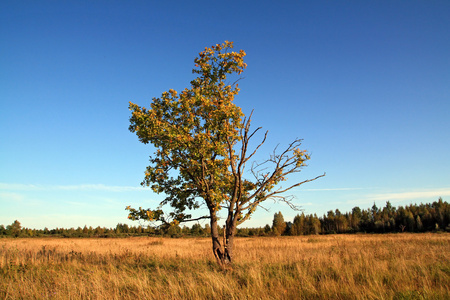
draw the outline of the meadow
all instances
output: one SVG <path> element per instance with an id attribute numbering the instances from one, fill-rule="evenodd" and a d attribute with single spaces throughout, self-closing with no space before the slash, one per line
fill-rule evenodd
<path id="1" fill-rule="evenodd" d="M 423 233 L 425 234 L 344 235 L 237 238 L 234 264 L 232 269 L 222 270 L 213 259 L 210 238 L 166 238 L 144 237 L 117 239 L 36 238 L 0 239 L 0 299 L 450 299 L 450 234 Z"/>

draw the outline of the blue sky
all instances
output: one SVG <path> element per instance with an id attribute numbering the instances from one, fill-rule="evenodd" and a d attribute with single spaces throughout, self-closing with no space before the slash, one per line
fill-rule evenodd
<path id="1" fill-rule="evenodd" d="M 155 207 L 163 197 L 140 186 L 152 147 L 140 144 L 136 136 L 128 131 L 129 118 L 128 101 L 147 106 L 152 98 L 171 88 L 179 90 L 189 86 L 194 57 L 206 47 L 227 40 L 234 41 L 237 50 L 245 49 L 248 67 L 240 83 L 241 91 L 235 102 L 248 114 L 254 108 L 253 125 L 269 130 L 269 138 L 256 159 L 265 159 L 278 143 L 282 147 L 297 137 L 305 139 L 303 145 L 313 156 L 305 171 L 289 179 L 293 182 L 327 173 L 326 177 L 291 191 L 306 212 L 321 215 L 330 210 L 350 211 L 355 205 L 365 208 L 391 201 L 394 206 L 450 199 L 450 119 L 450 1 L 93 1 L 1 1 L 0 6 L 0 224 L 10 224 L 17 219 L 27 228 L 94 226 L 114 227 L 118 223 L 127 223 L 125 205 Z M 263 226 L 271 221 L 275 212 L 280 211 L 290 221 L 297 213 L 286 206 L 268 201 L 264 206 L 270 211 L 260 210 L 246 226 Z"/>

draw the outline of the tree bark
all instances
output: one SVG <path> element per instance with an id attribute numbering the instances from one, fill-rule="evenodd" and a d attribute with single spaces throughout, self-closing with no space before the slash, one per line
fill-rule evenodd
<path id="1" fill-rule="evenodd" d="M 234 240 L 236 228 L 236 222 L 227 222 L 224 228 L 223 242 L 221 244 L 219 230 L 217 224 L 217 219 L 214 215 L 211 218 L 211 233 L 213 249 L 213 253 L 219 265 L 224 268 L 231 265 L 233 261 Z"/>
<path id="2" fill-rule="evenodd" d="M 211 229 L 212 244 L 213 248 L 213 253 L 219 265 L 222 265 L 222 261 L 224 256 L 222 249 L 222 244 L 221 246 L 219 232 L 217 224 L 217 219 L 215 215 L 211 215 L 211 219 L 210 223 Z"/>
<path id="3" fill-rule="evenodd" d="M 229 228 L 225 228 L 225 233 L 224 252 L 224 259 L 223 263 L 226 264 L 231 264 L 233 261 L 234 240 L 234 233 L 232 234 L 229 233 Z"/>
<path id="4" fill-rule="evenodd" d="M 225 232 L 224 234 L 225 236 L 225 242 L 224 240 L 225 246 L 224 245 L 225 250 L 225 254 L 226 258 L 229 262 L 230 263 L 232 263 L 233 259 L 234 245 L 234 239 L 236 231 L 237 224 L 237 220 L 234 214 L 233 213 L 229 213 L 229 215 L 226 221 L 226 228 L 224 228 Z"/>

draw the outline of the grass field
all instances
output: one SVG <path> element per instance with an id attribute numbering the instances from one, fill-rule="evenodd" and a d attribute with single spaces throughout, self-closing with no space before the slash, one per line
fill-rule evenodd
<path id="1" fill-rule="evenodd" d="M 49 238 L 17 239 L 0 239 L 0 299 L 450 299 L 450 234 L 392 234 L 386 235 L 340 235 L 293 237 L 237 238 L 234 269 L 221 270 L 213 258 L 210 239 L 204 238 L 170 239 L 160 238 L 92 239 L 55 239 Z"/>

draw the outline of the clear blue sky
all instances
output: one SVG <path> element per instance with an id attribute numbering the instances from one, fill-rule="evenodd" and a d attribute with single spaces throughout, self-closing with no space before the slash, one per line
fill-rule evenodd
<path id="1" fill-rule="evenodd" d="M 240 84 L 241 92 L 235 101 L 247 114 L 254 108 L 253 125 L 269 130 L 269 138 L 258 159 L 265 158 L 278 143 L 281 147 L 297 137 L 304 138 L 304 147 L 313 154 L 309 166 L 291 181 L 306 179 L 326 172 L 328 176 L 293 191 L 306 213 L 322 214 L 337 208 L 344 212 L 355 206 L 368 209 L 374 202 L 381 207 L 389 200 L 394 206 L 436 201 L 440 196 L 448 202 L 450 195 L 450 1 L 45 1 L 0 1 L 0 224 L 8 225 L 17 219 L 27 228 L 94 226 L 114 227 L 118 223 L 127 223 L 125 205 L 155 207 L 162 197 L 140 186 L 152 147 L 138 143 L 137 137 L 128 131 L 129 101 L 148 106 L 152 98 L 171 88 L 179 90 L 189 86 L 194 57 L 207 46 L 227 40 L 234 41 L 236 49 L 245 49 L 248 67 Z M 281 211 L 289 222 L 297 213 L 286 206 L 269 202 L 264 205 L 271 210 L 258 212 L 246 226 L 263 226 L 271 221 L 275 212 Z"/>

